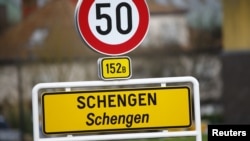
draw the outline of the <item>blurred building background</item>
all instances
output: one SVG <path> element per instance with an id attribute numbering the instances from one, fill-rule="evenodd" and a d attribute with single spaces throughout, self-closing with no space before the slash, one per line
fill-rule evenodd
<path id="1" fill-rule="evenodd" d="M 202 120 L 207 123 L 250 123 L 250 112 L 248 109 L 248 102 L 250 90 L 250 52 L 250 27 L 250 1 L 246 0 L 147 0 L 151 14 L 149 31 L 141 46 L 128 54 L 132 61 L 132 78 L 170 77 L 179 76 L 193 76 L 197 78 L 200 83 L 201 107 Z M 35 84 L 45 82 L 85 81 L 94 80 L 98 80 L 97 63 L 98 58 L 105 57 L 88 48 L 80 38 L 75 28 L 74 17 L 74 13 L 77 0 L 0 0 L 0 115 L 7 126 L 0 130 L 4 131 L 8 130 L 22 140 L 32 140 L 32 132 L 33 132 L 32 121 L 31 90 Z M 0 134 L 0 140 L 4 137 Z"/>

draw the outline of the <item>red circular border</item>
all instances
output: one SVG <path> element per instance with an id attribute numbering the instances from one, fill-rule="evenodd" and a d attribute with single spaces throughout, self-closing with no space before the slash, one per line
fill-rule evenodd
<path id="1" fill-rule="evenodd" d="M 123 43 L 114 45 L 108 44 L 103 42 L 96 38 L 94 34 L 91 31 L 88 21 L 88 17 L 90 9 L 90 8 L 94 2 L 94 0 L 83 0 L 78 10 L 77 17 L 77 23 L 78 29 L 82 37 L 89 46 L 96 51 L 105 55 L 121 55 L 129 52 L 135 49 L 140 43 L 144 37 L 148 29 L 149 21 L 149 13 L 147 5 L 145 1 L 143 0 L 133 0 L 133 1 L 138 9 L 139 15 L 139 24 L 138 28 L 133 36 L 127 41 Z"/>

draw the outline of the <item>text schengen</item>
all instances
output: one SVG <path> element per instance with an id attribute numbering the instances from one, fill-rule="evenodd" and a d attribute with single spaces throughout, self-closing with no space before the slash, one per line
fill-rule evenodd
<path id="1" fill-rule="evenodd" d="M 139 92 L 135 93 L 131 92 L 132 93 L 119 93 L 104 95 L 106 94 L 90 95 L 86 96 L 82 95 L 77 97 L 77 106 L 76 106 L 79 110 L 92 109 L 100 109 L 100 108 L 104 109 L 108 108 L 135 107 L 152 106 L 156 106 L 157 104 L 157 96 L 156 92 L 146 93 L 145 92 L 141 93 Z M 89 112 L 86 116 L 86 119 L 85 124 L 88 126 L 114 125 L 123 125 L 128 128 L 133 126 L 134 124 L 138 124 L 149 123 L 150 119 L 150 117 L 149 113 L 123 114 L 109 114 L 104 110 L 102 114 L 97 114 L 93 112 Z"/>

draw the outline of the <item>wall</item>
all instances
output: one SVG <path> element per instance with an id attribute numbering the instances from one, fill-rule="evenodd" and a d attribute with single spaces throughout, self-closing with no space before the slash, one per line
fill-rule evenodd
<path id="1" fill-rule="evenodd" d="M 250 15 L 249 17 L 250 9 L 250 1 L 248 0 L 223 0 L 223 11 L 224 15 L 223 22 L 223 45 L 225 50 L 228 51 L 236 51 L 249 50 L 250 48 L 250 39 L 249 41 L 250 34 L 250 30 L 249 26 L 250 22 Z"/>
<path id="2" fill-rule="evenodd" d="M 249 98 L 250 98 L 249 91 L 250 91 L 249 87 L 250 81 L 249 82 L 250 74 L 250 64 L 249 66 L 250 58 L 250 37 L 250 27 L 249 29 L 250 21 L 250 15 L 249 17 L 250 9 L 250 0 L 223 0 L 223 11 L 224 15 L 223 22 L 223 42 L 224 54 L 222 57 L 222 75 L 224 86 L 223 94 L 224 122 L 231 124 L 245 124 L 250 123 Z"/>
<path id="3" fill-rule="evenodd" d="M 184 13 L 174 14 L 164 14 L 158 13 L 160 14 L 155 14 L 151 15 L 150 24 L 149 30 L 145 39 L 142 43 L 142 46 L 148 47 L 161 48 L 166 48 L 176 46 L 185 47 L 189 46 L 189 31 L 186 18 Z"/>
<path id="4" fill-rule="evenodd" d="M 249 109 L 250 89 L 250 64 L 249 66 L 250 58 L 250 52 L 244 52 L 240 53 L 230 53 L 232 54 L 227 53 L 223 55 L 222 60 L 223 67 L 222 72 L 222 76 L 224 84 L 224 88 L 222 98 L 223 96 L 224 118 L 225 123 L 238 124 L 249 124 L 250 122 L 250 113 Z"/>

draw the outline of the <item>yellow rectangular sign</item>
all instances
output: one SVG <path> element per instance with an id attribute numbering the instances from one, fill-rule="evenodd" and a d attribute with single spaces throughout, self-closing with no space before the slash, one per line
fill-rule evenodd
<path id="1" fill-rule="evenodd" d="M 102 79 L 106 80 L 111 79 L 126 79 L 130 78 L 132 74 L 131 67 L 131 61 L 129 57 L 125 57 L 126 56 L 122 57 L 108 57 L 102 58 L 98 60 L 99 68 L 99 75 Z"/>
<path id="2" fill-rule="evenodd" d="M 95 132 L 116 131 L 146 129 L 189 127 L 191 124 L 191 104 L 190 91 L 188 87 L 158 87 L 156 88 L 119 89 L 88 91 L 80 91 L 48 93 L 44 93 L 42 96 L 43 129 L 45 134 L 66 134 L 85 132 Z"/>

